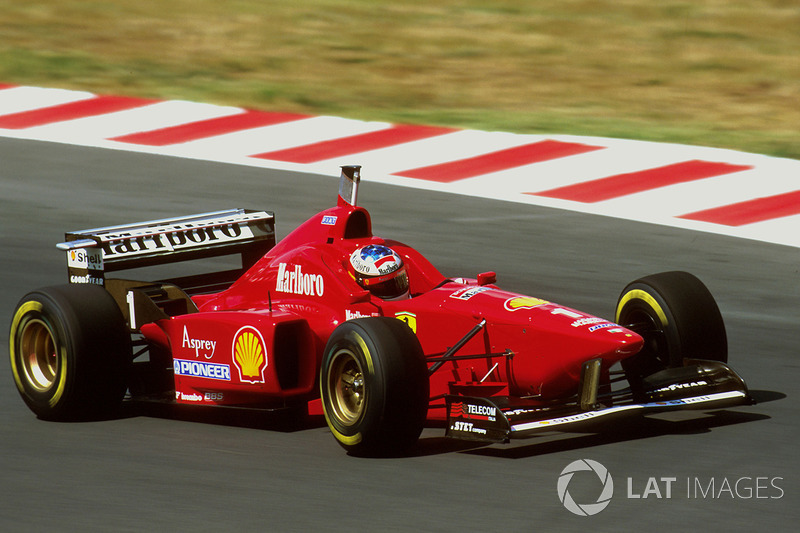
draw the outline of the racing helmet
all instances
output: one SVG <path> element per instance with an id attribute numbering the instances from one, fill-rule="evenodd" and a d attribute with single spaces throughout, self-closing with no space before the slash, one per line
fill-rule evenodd
<path id="1" fill-rule="evenodd" d="M 386 300 L 399 299 L 408 295 L 409 287 L 407 273 L 402 258 L 389 247 L 382 245 L 368 245 L 356 249 L 351 255 L 349 261 L 353 271 L 352 274 L 359 285 L 374 295 Z"/>

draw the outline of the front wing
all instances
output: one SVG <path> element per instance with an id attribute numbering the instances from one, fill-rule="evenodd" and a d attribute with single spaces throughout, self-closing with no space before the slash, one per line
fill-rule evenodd
<path id="1" fill-rule="evenodd" d="M 686 409 L 714 409 L 752 403 L 744 381 L 728 366 L 720 362 L 694 361 L 692 365 L 664 372 L 661 380 L 650 380 L 650 387 L 644 394 L 642 401 L 633 401 L 628 393 L 626 400 L 616 402 L 608 401 L 606 405 L 595 403 L 588 407 L 580 398 L 597 396 L 597 382 L 590 379 L 582 380 L 596 388 L 593 392 L 581 391 L 577 401 L 552 405 L 536 405 L 529 401 L 507 397 L 473 397 L 457 395 L 446 395 L 447 415 L 446 436 L 466 440 L 489 442 L 507 442 L 512 438 L 525 437 L 543 431 L 571 429 L 576 426 L 613 418 L 617 416 Z M 672 383 L 662 381 L 672 378 Z"/>

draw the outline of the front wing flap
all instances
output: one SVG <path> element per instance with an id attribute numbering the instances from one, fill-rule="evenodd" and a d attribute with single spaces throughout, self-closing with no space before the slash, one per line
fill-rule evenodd
<path id="1" fill-rule="evenodd" d="M 671 394 L 669 398 L 654 398 L 655 394 L 651 394 L 642 401 L 628 401 L 596 406 L 591 409 L 581 409 L 579 402 L 542 406 L 523 399 L 508 397 L 471 397 L 456 395 L 446 395 L 447 415 L 446 436 L 459 439 L 494 443 L 507 442 L 512 438 L 524 437 L 543 431 L 572 429 L 576 426 L 606 420 L 617 416 L 686 409 L 714 409 L 752 403 L 743 380 L 732 369 L 721 363 L 713 363 L 713 370 L 717 377 L 724 374 L 727 379 L 716 379 L 698 380 L 694 371 L 685 373 L 693 379 L 686 387 L 679 379 L 671 386 L 666 386 L 662 381 L 654 392 Z M 676 396 L 678 392 L 683 392 L 682 398 Z M 710 376 L 712 372 L 700 374 Z"/>

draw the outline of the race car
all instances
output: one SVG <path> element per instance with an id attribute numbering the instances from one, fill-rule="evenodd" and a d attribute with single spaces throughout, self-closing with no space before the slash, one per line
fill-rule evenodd
<path id="1" fill-rule="evenodd" d="M 689 408 L 714 408 L 751 402 L 744 380 L 727 365 L 726 330 L 716 302 L 702 282 L 686 272 L 667 272 L 640 278 L 622 289 L 613 322 L 557 303 L 500 289 L 494 271 L 470 277 L 446 277 L 410 245 L 373 235 L 370 213 L 357 205 L 360 165 L 342 166 L 337 204 L 314 216 L 276 243 L 274 213 L 239 209 L 72 232 L 57 247 L 66 254 L 69 283 L 31 291 L 18 303 L 10 328 L 10 361 L 14 380 L 24 402 L 39 418 L 61 420 L 106 416 L 127 400 L 271 410 L 286 409 L 298 416 L 321 411 L 336 441 L 352 455 L 403 455 L 413 448 L 426 424 L 440 421 L 449 437 L 497 444 L 545 430 L 566 428 L 618 414 Z M 233 254 L 241 256 L 241 268 L 154 281 L 106 276 L 112 272 Z"/>

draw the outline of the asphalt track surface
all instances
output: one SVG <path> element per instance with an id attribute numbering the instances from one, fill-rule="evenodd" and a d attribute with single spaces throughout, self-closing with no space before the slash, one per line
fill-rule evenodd
<path id="1" fill-rule="evenodd" d="M 384 530 L 464 531 L 619 530 L 794 531 L 800 515 L 798 453 L 798 300 L 798 249 L 764 243 L 545 208 L 373 184 L 366 169 L 359 202 L 371 211 L 375 233 L 396 238 L 420 249 L 447 275 L 470 275 L 496 269 L 501 286 L 611 318 L 621 287 L 641 275 L 675 269 L 688 270 L 703 279 L 717 298 L 728 328 L 731 364 L 744 376 L 759 404 L 717 411 L 632 419 L 601 433 L 552 434 L 504 445 L 473 447 L 445 439 L 441 428 L 427 428 L 412 458 L 362 459 L 347 456 L 318 419 L 296 429 L 263 415 L 133 409 L 118 419 L 77 423 L 41 422 L 24 406 L 13 384 L 7 361 L 0 365 L 0 529 L 4 531 L 361 531 Z M 149 155 L 0 138 L 0 324 L 0 342 L 7 347 L 7 330 L 16 301 L 28 290 L 67 281 L 63 256 L 54 247 L 65 231 L 235 207 L 275 210 L 279 237 L 334 201 L 337 169 L 330 178 Z M 560 503 L 555 484 L 569 463 L 584 457 L 598 461 L 610 471 L 616 487 L 610 505 L 594 517 L 574 516 Z M 580 474 L 568 487 L 576 502 L 592 503 L 600 493 L 599 479 Z"/>

